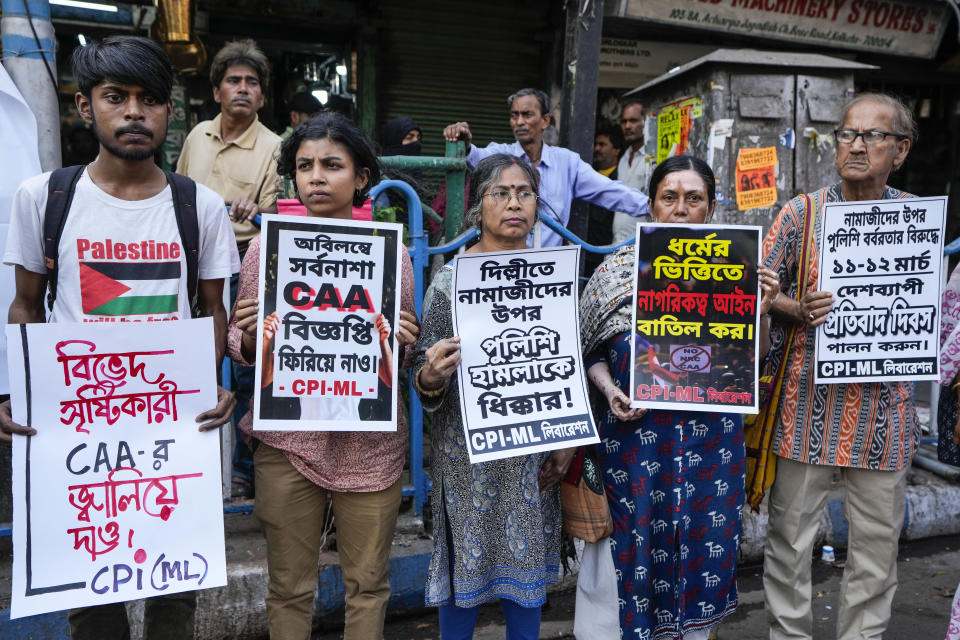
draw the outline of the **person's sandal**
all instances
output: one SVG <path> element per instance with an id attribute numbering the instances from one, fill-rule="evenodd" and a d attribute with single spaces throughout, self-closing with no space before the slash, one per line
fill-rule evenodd
<path id="1" fill-rule="evenodd" d="M 242 477 L 234 476 L 231 482 L 231 497 L 234 498 L 248 499 L 254 497 L 254 486 L 250 481 Z"/>

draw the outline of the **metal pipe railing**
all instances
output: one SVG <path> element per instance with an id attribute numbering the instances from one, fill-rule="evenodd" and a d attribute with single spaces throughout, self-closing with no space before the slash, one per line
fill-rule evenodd
<path id="1" fill-rule="evenodd" d="M 419 198 L 414 190 L 405 182 L 398 180 L 388 180 L 380 183 L 371 190 L 370 197 L 375 200 L 380 194 L 389 189 L 396 189 L 406 198 L 409 224 L 408 235 L 413 244 L 413 248 L 410 252 L 414 273 L 414 295 L 415 311 L 418 318 L 422 318 L 422 307 L 424 292 L 424 272 L 427 265 L 427 247 L 428 239 L 423 226 L 423 212 Z M 410 471 L 412 487 L 403 487 L 403 495 L 413 495 L 415 513 L 420 515 L 427 498 L 429 483 L 423 468 L 423 410 L 417 394 L 413 387 L 411 378 L 408 382 L 409 403 Z"/>

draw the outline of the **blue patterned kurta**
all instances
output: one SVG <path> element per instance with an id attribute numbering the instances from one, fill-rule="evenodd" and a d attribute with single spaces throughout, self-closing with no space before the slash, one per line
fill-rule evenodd
<path id="1" fill-rule="evenodd" d="M 461 607 L 472 607 L 497 598 L 507 598 L 527 608 L 544 604 L 547 585 L 558 581 L 561 522 L 558 488 L 541 493 L 538 486 L 540 467 L 550 454 L 541 453 L 471 464 L 467 452 L 461 415 L 457 380 L 455 372 L 440 399 L 422 398 L 424 407 L 431 415 L 432 463 L 433 488 L 431 502 L 435 521 L 434 540 L 425 597 L 427 605 L 455 604 Z M 423 319 L 413 372 L 424 366 L 426 350 L 441 339 L 453 336 L 450 296 L 452 269 L 448 264 L 437 274 L 425 297 Z"/>
<path id="2" fill-rule="evenodd" d="M 736 569 L 744 494 L 745 455 L 742 422 L 740 415 L 652 409 L 638 422 L 619 423 L 608 410 L 598 417 L 601 441 L 597 448 L 614 523 L 611 545 L 618 583 L 622 639 L 678 638 L 680 627 L 685 632 L 712 627 L 735 609 L 737 602 Z M 629 389 L 630 348 L 626 334 L 620 334 L 605 344 L 613 378 L 621 389 Z"/>

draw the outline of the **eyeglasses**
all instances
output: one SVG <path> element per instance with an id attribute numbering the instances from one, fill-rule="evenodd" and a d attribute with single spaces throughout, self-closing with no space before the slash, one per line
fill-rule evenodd
<path id="1" fill-rule="evenodd" d="M 525 205 L 535 201 L 538 196 L 531 191 L 524 190 L 515 192 L 507 190 L 495 190 L 487 193 L 482 196 L 492 198 L 493 202 L 499 205 L 507 204 L 514 195 L 516 197 L 520 205 Z"/>
<path id="2" fill-rule="evenodd" d="M 838 129 L 834 132 L 837 143 L 846 144 L 853 144 L 857 137 L 861 137 L 866 145 L 872 145 L 885 140 L 887 136 L 892 136 L 905 139 L 907 136 L 898 133 L 874 130 L 863 131 L 861 132 L 850 129 Z"/>

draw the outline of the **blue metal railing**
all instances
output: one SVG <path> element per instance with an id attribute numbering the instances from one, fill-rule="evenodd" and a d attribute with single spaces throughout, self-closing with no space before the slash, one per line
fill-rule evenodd
<path id="1" fill-rule="evenodd" d="M 422 318 L 426 274 L 430 256 L 456 251 L 476 237 L 478 232 L 471 229 L 460 234 L 447 243 L 429 247 L 429 237 L 423 227 L 423 210 L 417 194 L 407 183 L 397 180 L 386 180 L 371 189 L 370 196 L 373 200 L 387 189 L 396 189 L 406 198 L 409 225 L 407 233 L 413 245 L 409 251 L 413 265 L 415 282 L 414 291 L 415 308 L 418 318 Z M 413 495 L 416 514 L 421 514 L 431 485 L 423 467 L 423 409 L 418 397 L 410 382 L 409 424 L 411 453 L 410 464 L 411 487 L 404 487 L 404 495 Z M 593 253 L 607 254 L 635 241 L 630 239 L 616 245 L 598 246 L 587 243 L 565 228 L 560 222 L 546 217 L 541 217 L 544 223 L 563 238 Z"/>
<path id="2" fill-rule="evenodd" d="M 397 180 L 386 180 L 375 186 L 370 193 L 370 198 L 375 200 L 380 194 L 391 188 L 399 191 L 406 198 L 409 223 L 408 236 L 413 241 L 414 249 L 410 252 L 413 264 L 415 286 L 414 291 L 415 311 L 418 318 L 422 318 L 422 307 L 424 292 L 424 271 L 427 265 L 427 254 L 426 247 L 428 240 L 423 227 L 423 212 L 419 198 L 416 193 L 407 183 Z M 430 482 L 423 469 L 423 409 L 412 383 L 412 376 L 408 383 L 409 404 L 410 472 L 412 487 L 403 487 L 403 496 L 413 495 L 415 512 L 421 515 L 430 487 Z"/>
<path id="3" fill-rule="evenodd" d="M 623 247 L 634 243 L 636 238 L 630 238 L 618 244 L 598 246 L 588 243 L 577 236 L 570 231 L 558 221 L 545 216 L 541 216 L 541 221 L 563 238 L 571 243 L 579 245 L 583 249 L 592 253 L 605 254 L 609 254 Z"/>
<path id="4" fill-rule="evenodd" d="M 951 242 L 947 244 L 944 248 L 944 254 L 949 256 L 955 254 L 960 253 L 960 237 Z"/>

